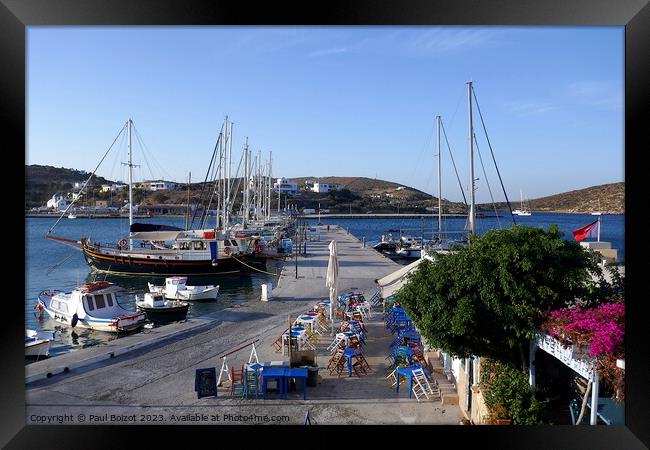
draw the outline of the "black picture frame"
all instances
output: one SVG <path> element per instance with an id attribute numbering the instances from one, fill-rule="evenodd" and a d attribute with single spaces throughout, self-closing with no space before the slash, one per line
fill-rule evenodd
<path id="1" fill-rule="evenodd" d="M 647 116 L 649 84 L 647 80 L 650 33 L 650 8 L 647 0 L 544 0 L 443 0 L 413 0 L 406 2 L 379 0 L 335 0 L 317 3 L 264 2 L 253 6 L 246 2 L 189 0 L 110 0 L 0 0 L 0 122 L 5 130 L 3 147 L 17 159 L 25 145 L 25 27 L 37 25 L 375 25 L 498 25 L 625 26 L 625 69 L 626 295 L 626 425 L 607 427 L 479 427 L 445 426 L 421 429 L 423 441 L 429 436 L 441 445 L 466 447 L 469 441 L 492 448 L 562 448 L 581 449 L 640 448 L 650 446 L 650 422 L 647 411 L 649 368 L 647 355 L 648 330 L 643 309 L 646 297 L 641 289 L 641 246 L 628 244 L 640 241 L 640 218 L 641 185 L 643 165 L 638 162 L 645 150 L 640 147 L 647 133 L 641 119 Z M 82 426 L 25 426 L 23 347 L 20 338 L 24 331 L 19 317 L 24 317 L 24 303 L 12 298 L 4 298 L 6 317 L 0 349 L 4 363 L 0 368 L 1 388 L 0 444 L 8 448 L 36 448 L 44 445 L 48 448 L 114 448 L 115 442 L 128 442 L 130 447 L 149 441 L 154 430 L 159 439 L 177 435 L 180 429 L 175 426 Z M 12 268 L 8 279 L 24 279 L 24 275 L 13 276 L 21 256 L 24 262 L 25 250 L 17 238 L 12 238 L 15 247 L 4 255 Z M 13 217 L 24 217 L 24 205 L 18 196 L 8 195 Z M 198 432 L 214 440 L 216 430 L 208 425 L 191 429 L 192 441 L 199 442 Z M 12 219 L 13 230 L 4 229 L 13 236 L 24 236 L 24 220 Z M 389 427 L 373 427 L 370 432 L 392 432 Z M 292 435 L 296 437 L 300 430 L 293 427 Z M 245 436 L 247 427 L 237 430 Z"/>

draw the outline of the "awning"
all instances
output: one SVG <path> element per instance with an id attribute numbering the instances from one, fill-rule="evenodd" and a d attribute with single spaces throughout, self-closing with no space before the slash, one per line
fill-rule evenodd
<path id="1" fill-rule="evenodd" d="M 376 280 L 377 284 L 381 287 L 386 286 L 400 279 L 413 270 L 424 260 L 421 258 L 403 267 L 392 273 L 381 278 Z"/>
<path id="2" fill-rule="evenodd" d="M 406 281 L 407 275 L 414 271 L 424 259 L 421 258 L 408 265 L 401 268 L 389 275 L 377 280 L 378 285 L 381 291 L 381 297 L 385 299 L 396 293 L 403 285 Z"/>
<path id="3" fill-rule="evenodd" d="M 160 241 L 175 240 L 182 231 L 150 231 L 148 232 L 137 232 L 131 233 L 130 239 L 133 239 L 151 241 Z"/>
<path id="4" fill-rule="evenodd" d="M 388 298 L 393 295 L 403 286 L 406 281 L 405 279 L 401 279 L 389 285 L 381 287 L 381 297 L 385 299 Z"/>

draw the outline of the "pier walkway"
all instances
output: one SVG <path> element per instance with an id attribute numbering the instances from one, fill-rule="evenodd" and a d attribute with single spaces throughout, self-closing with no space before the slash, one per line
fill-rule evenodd
<path id="1" fill-rule="evenodd" d="M 336 239 L 339 258 L 339 292 L 355 288 L 370 294 L 377 279 L 397 270 L 400 266 L 372 249 L 364 247 L 358 239 L 336 226 L 328 231 L 322 226 L 320 241 L 307 243 L 307 255 L 298 257 L 298 276 L 296 280 L 294 259 L 284 263 L 278 287 L 274 285 L 271 302 L 262 302 L 257 299 L 202 317 L 121 338 L 108 343 L 31 364 L 26 367 L 26 424 L 38 423 L 39 417 L 66 414 L 73 418 L 67 423 L 104 424 L 252 424 L 276 423 L 301 424 L 308 409 L 312 421 L 319 424 L 396 424 L 405 423 L 458 424 L 462 415 L 458 407 L 433 401 L 419 403 L 403 389 L 398 396 L 386 379 L 385 360 L 392 337 L 383 328 L 380 312 L 375 311 L 369 323 L 369 338 L 365 353 L 374 371 L 369 376 L 361 378 L 331 378 L 327 370 L 321 368 L 318 387 L 307 387 L 307 400 L 292 392 L 288 400 L 270 399 L 230 400 L 227 376 L 217 396 L 198 399 L 194 389 L 195 370 L 199 368 L 221 368 L 221 355 L 256 339 L 256 350 L 260 361 L 282 360 L 282 355 L 274 351 L 272 343 L 298 314 L 304 312 L 317 301 L 329 297 L 325 282 L 329 254 L 328 243 Z M 317 350 L 317 361 L 321 367 L 327 366 L 329 336 L 323 335 Z M 249 359 L 250 346 L 228 357 L 229 366 L 238 368 Z"/>

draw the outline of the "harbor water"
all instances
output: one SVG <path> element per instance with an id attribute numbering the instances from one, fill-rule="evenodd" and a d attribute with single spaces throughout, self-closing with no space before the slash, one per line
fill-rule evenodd
<path id="1" fill-rule="evenodd" d="M 46 238 L 47 231 L 56 223 L 56 218 L 25 218 L 26 251 L 25 274 L 26 278 L 25 293 L 25 328 L 36 330 L 57 330 L 56 337 L 50 349 L 51 356 L 110 341 L 120 337 L 112 333 L 100 332 L 77 327 L 73 330 L 62 326 L 43 313 L 40 321 L 34 311 L 38 294 L 45 290 L 59 290 L 67 292 L 86 282 L 105 279 L 125 289 L 116 295 L 120 304 L 127 310 L 135 310 L 135 296 L 141 298 L 148 291 L 147 282 L 163 286 L 165 277 L 146 277 L 114 276 L 103 274 L 93 274 L 84 259 L 82 253 L 71 246 Z M 187 317 L 199 317 L 260 296 L 262 283 L 276 285 L 277 277 L 259 272 L 237 274 L 188 277 L 188 285 L 220 285 L 217 301 L 205 302 L 192 302 Z M 52 235 L 73 239 L 88 237 L 101 242 L 115 243 L 127 236 L 129 227 L 127 218 L 80 218 L 74 219 L 62 218 Z M 137 219 L 140 222 L 184 227 L 186 221 L 182 218 Z M 278 262 L 270 260 L 267 264 L 267 270 L 274 274 L 279 267 Z"/>
<path id="2" fill-rule="evenodd" d="M 57 336 L 51 347 L 51 356 L 110 341 L 120 337 L 113 334 L 78 328 L 74 330 L 63 327 L 43 315 L 43 320 L 39 320 L 34 310 L 38 294 L 44 290 L 56 289 L 68 292 L 84 282 L 105 279 L 125 288 L 118 296 L 120 304 L 130 310 L 135 310 L 135 295 L 142 297 L 147 290 L 147 281 L 159 285 L 164 284 L 164 277 L 145 277 L 107 276 L 103 274 L 92 274 L 81 253 L 70 246 L 44 238 L 57 218 L 40 218 L 26 218 L 26 258 L 25 327 L 36 330 L 58 330 Z M 220 288 L 217 302 L 192 302 L 187 317 L 199 317 L 259 297 L 262 283 L 276 285 L 278 277 L 258 272 L 233 275 L 221 275 L 209 277 L 189 277 L 188 284 L 218 284 Z M 370 246 L 380 241 L 382 236 L 390 230 L 395 238 L 401 234 L 429 239 L 438 233 L 438 217 L 429 217 L 421 219 L 382 218 L 362 219 L 339 219 L 322 217 L 321 223 L 326 224 L 337 224 Z M 54 235 L 74 239 L 89 237 L 102 242 L 117 242 L 128 235 L 128 218 L 86 218 L 70 219 L 64 218 L 57 226 Z M 572 240 L 572 230 L 594 222 L 598 217 L 586 214 L 534 213 L 530 216 L 515 216 L 516 223 L 548 229 L 551 224 L 556 224 L 567 240 Z M 624 215 L 601 215 L 601 241 L 609 241 L 618 252 L 619 261 L 625 261 L 624 233 Z M 511 225 L 513 220 L 504 216 L 499 218 L 491 217 L 477 219 L 477 232 L 481 234 L 488 230 Z M 455 238 L 466 229 L 466 219 L 461 217 L 443 218 L 442 231 Z M 185 227 L 184 218 L 152 218 L 137 220 L 144 223 L 163 224 Z M 279 270 L 280 262 L 270 260 L 267 264 L 267 271 L 274 274 Z M 308 223 L 313 226 L 318 220 L 308 219 Z"/>

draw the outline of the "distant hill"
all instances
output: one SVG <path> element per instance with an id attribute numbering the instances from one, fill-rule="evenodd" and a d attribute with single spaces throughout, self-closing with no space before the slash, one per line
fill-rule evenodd
<path id="1" fill-rule="evenodd" d="M 75 169 L 68 168 L 37 165 L 25 165 L 25 205 L 27 208 L 43 206 L 56 193 L 65 194 L 74 190 L 75 183 L 79 183 L 83 184 L 89 177 L 91 173 Z M 102 177 L 93 177 L 88 187 L 96 187 L 102 184 L 114 183 Z"/>
<path id="2" fill-rule="evenodd" d="M 299 208 L 319 208 L 328 209 L 333 213 L 393 213 L 397 212 L 412 213 L 431 213 L 437 211 L 438 199 L 417 189 L 394 182 L 363 177 L 299 177 L 290 179 L 297 183 L 301 189 L 299 196 L 282 196 L 281 205 L 292 204 Z M 624 213 L 625 186 L 623 182 L 596 186 L 531 200 L 527 203 L 532 211 L 539 211 L 573 213 L 588 213 L 600 210 L 604 213 L 617 214 Z M 25 206 L 29 208 L 36 206 L 43 206 L 54 193 L 63 194 L 74 191 L 74 183 L 84 183 L 90 174 L 80 170 L 37 165 L 26 165 Z M 187 191 L 182 184 L 177 191 L 162 191 L 155 193 L 142 193 L 137 195 L 133 202 L 186 204 L 187 200 Z M 101 177 L 92 177 L 89 192 L 94 189 L 93 199 L 109 199 L 120 204 L 125 200 L 126 193 L 107 195 L 98 194 L 97 189 L 103 184 L 111 184 L 115 182 Z M 342 192 L 319 193 L 303 190 L 306 179 L 332 184 L 341 184 Z M 443 212 L 466 212 L 464 204 L 443 199 Z M 202 183 L 192 183 L 193 199 L 197 197 L 202 188 Z M 492 210 L 492 204 L 477 205 L 479 210 Z M 519 208 L 519 198 L 511 199 L 513 209 Z M 497 204 L 497 208 L 504 210 L 507 206 L 505 202 Z M 272 207 L 277 205 L 277 195 L 273 194 Z M 236 179 L 235 184 L 241 186 Z"/>
<path id="3" fill-rule="evenodd" d="M 569 213 L 589 213 L 598 211 L 609 214 L 623 214 L 625 211 L 625 185 L 623 181 L 619 183 L 604 184 L 530 200 L 528 202 L 531 211 Z M 510 199 L 513 209 L 520 208 L 520 199 Z M 504 209 L 508 206 L 504 203 L 500 203 L 495 206 L 500 209 Z M 478 205 L 483 209 L 491 208 L 491 205 Z"/>

